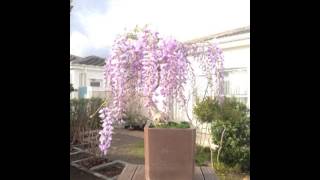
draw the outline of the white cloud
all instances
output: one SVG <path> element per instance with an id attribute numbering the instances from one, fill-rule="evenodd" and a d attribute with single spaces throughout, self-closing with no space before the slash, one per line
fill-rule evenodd
<path id="1" fill-rule="evenodd" d="M 132 29 L 137 24 L 141 26 L 149 23 L 154 29 L 159 31 L 162 35 L 174 37 L 181 41 L 183 41 L 231 29 L 249 25 L 250 23 L 250 0 L 133 0 L 111 0 L 107 1 L 97 0 L 77 0 L 74 8 L 71 13 L 71 35 L 76 31 L 81 32 L 82 36 L 75 34 L 71 39 L 71 46 L 74 53 L 82 52 L 86 52 L 85 56 L 93 54 L 84 50 L 74 48 L 100 48 L 110 47 L 116 35 L 123 32 L 124 28 Z M 79 45 L 79 41 L 84 42 L 83 36 L 87 37 L 86 45 Z M 80 40 L 75 39 L 80 37 Z"/>
<path id="2" fill-rule="evenodd" d="M 87 47 L 89 41 L 87 37 L 81 33 L 77 31 L 75 31 L 71 33 L 70 40 L 70 54 L 72 54 L 80 56 L 86 56 L 86 54 L 84 54 L 84 52 Z"/>

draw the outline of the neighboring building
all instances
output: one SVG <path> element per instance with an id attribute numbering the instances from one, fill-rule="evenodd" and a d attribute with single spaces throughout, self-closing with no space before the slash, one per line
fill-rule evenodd
<path id="1" fill-rule="evenodd" d="M 216 41 L 219 45 L 219 47 L 223 49 L 224 63 L 224 92 L 227 97 L 233 96 L 237 98 L 241 101 L 245 103 L 249 108 L 250 106 L 250 26 L 236 29 L 213 35 L 190 41 L 186 43 L 205 42 Z M 201 86 L 196 88 L 204 89 L 199 91 L 203 92 L 206 85 L 203 81 L 199 81 L 203 83 L 198 85 Z M 198 78 L 201 78 L 202 74 L 198 74 Z"/>
<path id="2" fill-rule="evenodd" d="M 97 97 L 106 98 L 106 91 L 103 72 L 104 72 L 103 67 L 105 63 L 105 59 L 95 56 L 89 56 L 85 58 L 80 57 L 72 55 L 70 55 L 70 82 L 77 91 L 71 93 L 69 98 L 86 98 Z"/>
<path id="3" fill-rule="evenodd" d="M 193 40 L 186 42 L 187 43 L 212 42 L 213 41 L 218 42 L 219 46 L 223 50 L 224 62 L 224 88 L 225 96 L 229 97 L 233 96 L 237 98 L 246 104 L 249 109 L 250 107 L 250 27 L 244 27 L 228 31 Z M 188 120 L 188 117 L 189 116 L 193 121 L 194 125 L 198 127 L 198 132 L 204 132 L 200 134 L 206 136 L 204 144 L 207 145 L 209 137 L 210 128 L 209 124 L 203 124 L 198 122 L 192 113 L 192 109 L 195 103 L 196 97 L 202 98 L 204 94 L 205 90 L 207 86 L 207 79 L 203 72 L 198 68 L 199 64 L 195 63 L 191 58 L 190 60 L 194 65 L 196 80 L 196 86 L 189 84 L 186 89 L 186 94 L 189 94 L 188 101 L 187 111 L 174 104 L 172 108 L 172 113 L 173 119 L 178 120 Z M 213 95 L 212 90 L 209 89 L 208 95 Z M 193 90 L 195 93 L 192 95 Z M 186 112 L 189 112 L 187 116 Z"/>
<path id="4" fill-rule="evenodd" d="M 234 96 L 247 105 L 248 108 L 250 108 L 250 27 L 246 27 L 231 31 L 225 34 L 225 36 L 217 38 L 224 53 L 225 61 L 224 65 L 225 69 L 224 80 L 225 95 L 229 97 Z"/>

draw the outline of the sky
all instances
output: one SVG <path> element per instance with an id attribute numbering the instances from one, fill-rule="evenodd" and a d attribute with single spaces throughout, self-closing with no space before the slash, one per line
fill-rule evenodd
<path id="1" fill-rule="evenodd" d="M 127 29 L 133 29 L 136 25 L 143 26 L 148 23 L 151 29 L 158 31 L 163 36 L 171 36 L 182 42 L 188 40 L 205 36 L 233 29 L 250 25 L 250 0 L 73 0 L 73 7 L 70 18 L 70 53 L 77 56 L 84 57 L 93 55 L 105 58 L 110 52 L 111 47 L 116 35 L 123 33 Z"/>

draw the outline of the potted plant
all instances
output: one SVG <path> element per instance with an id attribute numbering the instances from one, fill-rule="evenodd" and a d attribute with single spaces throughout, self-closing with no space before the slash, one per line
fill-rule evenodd
<path id="1" fill-rule="evenodd" d="M 194 174 L 194 166 L 195 162 L 194 157 L 195 153 L 195 149 L 196 129 L 190 126 L 188 122 L 186 127 L 184 127 L 179 124 L 175 125 L 170 122 L 162 126 L 160 125 L 148 127 L 145 127 L 144 131 L 145 163 L 145 175 L 146 179 L 176 179 L 191 180 Z"/>
<path id="2" fill-rule="evenodd" d="M 153 32 L 147 26 L 143 28 L 136 27 L 132 32 L 127 32 L 117 38 L 114 42 L 111 55 L 106 59 L 105 72 L 105 77 L 111 90 L 112 100 L 104 105 L 99 112 L 102 119 L 102 130 L 99 132 L 100 136 L 100 149 L 106 155 L 111 143 L 113 126 L 117 123 L 123 123 L 124 111 L 130 98 L 138 95 L 144 103 L 146 110 L 148 110 L 149 118 L 144 130 L 145 146 L 145 175 L 147 180 L 151 179 L 156 180 L 176 179 L 191 180 L 194 172 L 194 158 L 196 130 L 193 128 L 190 120 L 188 128 L 181 128 L 168 126 L 173 119 L 169 119 L 169 102 L 173 97 L 183 108 L 187 102 L 186 101 L 184 87 L 189 79 L 193 84 L 194 80 L 191 63 L 187 57 L 192 57 L 200 63 L 208 78 L 215 89 L 215 94 L 221 101 L 223 79 L 221 71 L 223 66 L 222 61 L 222 51 L 214 44 L 207 43 L 193 44 L 182 43 L 172 38 L 165 38 L 159 37 L 159 32 Z"/>

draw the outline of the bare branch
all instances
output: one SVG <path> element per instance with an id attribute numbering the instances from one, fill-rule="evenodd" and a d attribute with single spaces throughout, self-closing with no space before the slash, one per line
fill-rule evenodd
<path id="1" fill-rule="evenodd" d="M 222 148 L 223 139 L 226 128 L 224 127 L 223 131 L 221 136 L 220 143 L 217 156 L 217 162 L 220 163 L 219 160 L 220 152 Z"/>
<path id="2" fill-rule="evenodd" d="M 152 90 L 154 91 L 159 87 L 160 83 L 160 78 L 161 80 L 160 75 L 161 70 L 160 66 L 157 68 L 158 74 L 157 86 Z"/>
<path id="3" fill-rule="evenodd" d="M 204 95 L 202 99 L 203 102 L 206 96 L 209 85 L 209 83 L 207 83 L 207 84 Z"/>

